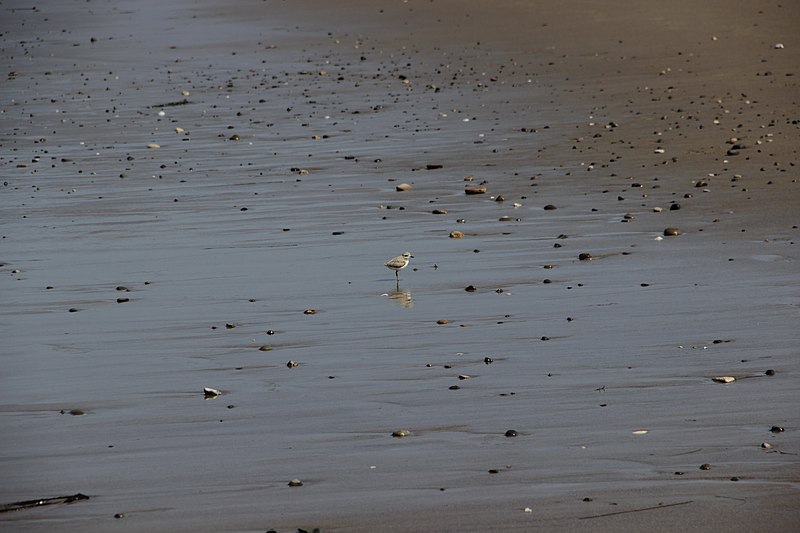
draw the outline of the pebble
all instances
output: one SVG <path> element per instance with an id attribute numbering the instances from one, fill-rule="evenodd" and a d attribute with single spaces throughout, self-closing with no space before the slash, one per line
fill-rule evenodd
<path id="1" fill-rule="evenodd" d="M 659 207 L 655 207 L 651 210 L 654 211 L 652 212 L 659 213 L 663 211 L 663 208 Z"/>
<path id="2" fill-rule="evenodd" d="M 551 204 L 546 204 L 543 209 L 546 210 L 554 210 L 558 208 L 555 205 Z"/>
<path id="3" fill-rule="evenodd" d="M 160 145 L 155 143 L 151 143 L 147 145 L 148 150 L 149 149 L 156 149 L 160 148 Z"/>
<path id="4" fill-rule="evenodd" d="M 769 369 L 765 371 L 765 375 L 770 376 L 774 376 L 775 374 L 775 370 L 771 369 Z"/>
<path id="5" fill-rule="evenodd" d="M 286 364 L 287 367 L 289 368 L 293 368 L 297 367 L 299 363 L 293 360 L 289 360 Z"/>
<path id="6" fill-rule="evenodd" d="M 699 469 L 702 470 L 709 470 L 711 469 L 711 465 L 707 463 L 700 465 Z"/>
<path id="7" fill-rule="evenodd" d="M 120 297 L 122 298 L 117 298 L 116 301 L 118 303 L 123 303 L 131 301 L 126 297 Z"/>
<path id="8" fill-rule="evenodd" d="M 457 385 L 453 385 L 449 387 L 449 390 L 459 390 L 460 388 L 461 387 Z"/>
<path id="9" fill-rule="evenodd" d="M 432 212 L 432 214 L 441 215 L 446 215 L 448 212 L 446 210 L 440 209 L 434 209 Z"/>
<path id="10" fill-rule="evenodd" d="M 785 431 L 785 429 L 783 427 L 779 426 L 772 426 L 770 430 L 771 432 L 776 433 L 780 433 Z"/>
<path id="11" fill-rule="evenodd" d="M 465 291 L 469 292 L 473 292 L 477 290 L 473 285 L 470 285 L 465 288 Z"/>
<path id="12" fill-rule="evenodd" d="M 432 170 L 444 168 L 442 164 L 433 163 L 429 163 L 425 165 L 427 170 Z"/>
<path id="13" fill-rule="evenodd" d="M 463 374 L 462 374 L 458 376 L 459 381 L 460 380 L 467 380 L 471 378 L 471 376 Z"/>
<path id="14" fill-rule="evenodd" d="M 288 482 L 288 486 L 293 487 L 298 487 L 303 486 L 303 482 L 299 479 L 297 479 L 295 478 Z"/>
<path id="15" fill-rule="evenodd" d="M 760 446 L 763 449 L 770 449 L 773 447 L 770 443 L 766 442 L 762 442 Z"/>
<path id="16" fill-rule="evenodd" d="M 216 389 L 205 387 L 203 390 L 205 398 L 214 398 L 218 396 L 222 395 L 222 392 Z"/>
<path id="17" fill-rule="evenodd" d="M 505 215 L 507 216 L 501 216 L 499 219 L 499 221 L 503 222 L 507 222 L 512 220 L 512 217 Z"/>
<path id="18" fill-rule="evenodd" d="M 402 183 L 398 185 L 397 184 L 396 189 L 399 193 L 400 192 L 412 190 L 413 188 L 410 184 L 406 183 Z"/>
<path id="19" fill-rule="evenodd" d="M 441 320 L 437 320 L 437 324 L 441 325 L 448 324 L 449 322 L 449 320 L 445 319 L 439 319 Z"/>
<path id="20" fill-rule="evenodd" d="M 518 433 L 516 430 L 510 429 L 505 432 L 505 437 L 515 437 L 519 434 Z"/>
<path id="21" fill-rule="evenodd" d="M 465 190 L 465 194 L 470 195 L 483 194 L 487 192 L 487 188 L 484 186 L 474 186 L 472 187 L 466 187 Z"/>
<path id="22" fill-rule="evenodd" d="M 456 230 L 450 232 L 449 237 L 455 239 L 459 239 L 464 237 L 465 235 L 463 232 Z"/>
<path id="23" fill-rule="evenodd" d="M 581 261 L 588 261 L 593 259 L 593 256 L 589 253 L 585 252 L 579 254 L 578 259 Z"/>
<path id="24" fill-rule="evenodd" d="M 268 345 L 263 345 L 259 347 L 259 351 L 270 351 L 273 349 L 272 346 Z"/>
<path id="25" fill-rule="evenodd" d="M 406 429 L 400 429 L 393 431 L 391 435 L 393 437 L 400 438 L 408 436 L 409 436 L 413 433 L 410 430 Z"/>
<path id="26" fill-rule="evenodd" d="M 307 315 L 312 315 L 317 313 L 317 310 L 313 309 L 307 309 L 302 312 Z"/>
<path id="27" fill-rule="evenodd" d="M 640 430 L 636 430 L 632 432 L 632 434 L 637 435 L 644 435 L 650 432 L 648 431 L 650 430 L 641 429 Z"/>
<path id="28" fill-rule="evenodd" d="M 237 134 L 233 134 L 229 139 L 229 140 L 234 141 L 239 141 L 241 140 L 239 135 Z"/>
<path id="29" fill-rule="evenodd" d="M 493 363 L 495 361 L 490 357 L 485 357 L 484 359 L 484 363 L 488 365 L 489 364 Z"/>
<path id="30" fill-rule="evenodd" d="M 681 205 L 678 203 L 673 203 L 675 204 L 671 204 L 670 209 L 672 211 L 679 210 L 681 209 Z"/>
<path id="31" fill-rule="evenodd" d="M 731 383 L 735 381 L 735 378 L 731 376 L 721 376 L 717 377 L 713 377 L 712 379 L 714 382 L 728 384 L 726 383 Z"/>
<path id="32" fill-rule="evenodd" d="M 83 410 L 79 409 L 72 409 L 68 411 L 64 410 L 59 411 L 62 414 L 69 414 L 73 416 L 82 416 L 86 414 Z"/>
<path id="33" fill-rule="evenodd" d="M 666 227 L 663 232 L 664 236 L 677 236 L 682 234 L 680 233 L 682 233 L 680 229 L 676 227 Z"/>
<path id="34" fill-rule="evenodd" d="M 114 516 L 115 519 L 119 519 L 124 518 L 125 515 L 122 513 L 116 513 Z"/>

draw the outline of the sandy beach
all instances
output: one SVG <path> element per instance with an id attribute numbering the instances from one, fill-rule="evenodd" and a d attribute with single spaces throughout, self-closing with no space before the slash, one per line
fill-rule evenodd
<path id="1" fill-rule="evenodd" d="M 3 82 L 0 86 L 0 295 L 0 528 L 4 531 L 336 532 L 635 531 L 787 532 L 800 524 L 800 167 L 800 5 L 790 2 L 591 1 L 313 0 L 50 1 L 31 3 L 0 1 Z M 383 262 L 406 251 L 415 256 L 397 278 Z"/>

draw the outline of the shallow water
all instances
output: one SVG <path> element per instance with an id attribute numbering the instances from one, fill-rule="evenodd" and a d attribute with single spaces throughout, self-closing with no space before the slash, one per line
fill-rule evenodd
<path id="1" fill-rule="evenodd" d="M 594 156 L 616 154 L 620 140 L 570 105 L 581 98 L 553 90 L 557 73 L 535 73 L 560 54 L 538 46 L 514 68 L 506 35 L 480 47 L 453 42 L 449 51 L 424 24 L 405 37 L 340 12 L 327 27 L 324 12 L 253 10 L 248 21 L 205 3 L 140 4 L 124 14 L 114 4 L 67 2 L 26 11 L 7 6 L 4 64 L 18 73 L 4 85 L 3 290 L 2 457 L 2 502 L 85 493 L 91 500 L 0 515 L 8 530 L 81 529 L 178 530 L 368 530 L 382 517 L 404 517 L 385 529 L 470 528 L 582 527 L 581 516 L 693 499 L 693 514 L 720 508 L 719 497 L 796 502 L 797 394 L 797 184 L 786 174 L 752 177 L 766 154 L 744 164 L 748 198 L 729 180 L 733 165 L 708 156 L 701 174 L 677 163 L 666 170 L 647 143 L 611 171 Z M 397 280 L 382 262 L 406 249 L 416 256 Z M 624 137 L 639 139 L 653 127 L 630 114 Z M 775 126 L 782 165 L 796 157 L 784 144 L 794 130 Z M 468 197 L 462 188 L 486 179 L 489 193 Z M 776 528 L 797 516 L 774 503 Z M 718 172 L 706 194 L 692 180 Z M 659 239 L 666 226 L 681 226 L 684 235 Z M 711 382 L 718 374 L 738 377 L 730 386 Z M 202 387 L 220 389 L 224 395 L 206 401 Z M 671 146 L 682 152 L 693 140 L 676 138 Z M 567 93 L 588 88 L 561 79 Z M 20 37 L 35 22 L 37 40 Z M 391 438 L 400 427 L 412 430 L 411 437 Z M 454 228 L 466 233 L 464 240 L 447 238 Z M 414 185 L 410 192 L 394 191 L 401 181 Z M 758 446 L 766 440 L 778 447 L 769 453 Z M 435 70 L 444 58 L 460 65 Z M 153 107 L 187 98 L 187 105 Z M 83 417 L 59 413 L 81 408 Z M 746 481 L 732 489 L 732 475 Z"/>

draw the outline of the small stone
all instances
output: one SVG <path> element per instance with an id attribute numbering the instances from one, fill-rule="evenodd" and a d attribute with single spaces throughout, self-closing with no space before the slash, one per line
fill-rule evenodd
<path id="1" fill-rule="evenodd" d="M 226 329 L 233 329 L 237 326 L 235 324 L 231 323 L 226 323 L 225 325 Z"/>
<path id="2" fill-rule="evenodd" d="M 78 309 L 76 308 L 72 308 L 68 309 L 68 312 L 75 313 L 73 312 L 78 312 Z"/>
<path id="3" fill-rule="evenodd" d="M 117 291 L 130 292 L 130 289 L 125 286 L 118 286 L 114 289 Z"/>
<path id="4" fill-rule="evenodd" d="M 299 479 L 296 479 L 296 478 L 289 481 L 288 486 L 293 487 L 298 487 L 303 486 L 303 482 Z"/>
<path id="5" fill-rule="evenodd" d="M 453 385 L 449 387 L 449 390 L 459 390 L 460 388 L 461 387 L 457 385 Z"/>
<path id="6" fill-rule="evenodd" d="M 118 303 L 123 303 L 131 301 L 126 297 L 119 297 L 121 298 L 117 298 L 116 301 Z"/>
<path id="7" fill-rule="evenodd" d="M 478 289 L 472 285 L 470 285 L 465 288 L 465 291 L 470 292 L 474 292 Z"/>
<path id="8" fill-rule="evenodd" d="M 558 208 L 555 205 L 551 204 L 546 204 L 543 209 L 546 210 L 554 210 Z"/>
<path id="9" fill-rule="evenodd" d="M 475 186 L 471 187 L 466 187 L 465 190 L 465 194 L 470 195 L 472 195 L 483 194 L 487 192 L 487 188 L 484 186 Z"/>
<path id="10" fill-rule="evenodd" d="M 713 377 L 712 379 L 714 382 L 728 384 L 726 383 L 731 383 L 735 381 L 735 377 L 729 376 L 721 376 L 717 377 Z"/>
<path id="11" fill-rule="evenodd" d="M 510 429 L 505 432 L 505 437 L 514 437 L 518 436 L 518 432 L 516 430 Z"/>
<path id="12" fill-rule="evenodd" d="M 507 216 L 501 216 L 499 219 L 499 221 L 504 222 L 512 221 L 512 217 L 505 215 Z"/>
<path id="13" fill-rule="evenodd" d="M 487 473 L 492 474 L 498 474 L 499 472 L 499 470 L 497 469 L 491 469 L 487 471 L 489 472 Z"/>
<path id="14" fill-rule="evenodd" d="M 205 399 L 206 398 L 215 398 L 223 394 L 222 393 L 222 392 L 216 389 L 205 387 L 203 390 Z"/>
<path id="15" fill-rule="evenodd" d="M 297 367 L 299 363 L 293 360 L 289 360 L 286 364 L 287 367 L 289 368 L 293 368 Z"/>
<path id="16" fill-rule="evenodd" d="M 398 192 L 402 192 L 412 190 L 413 188 L 410 184 L 406 183 L 402 183 L 398 185 L 397 184 L 396 189 Z"/>
<path id="17" fill-rule="evenodd" d="M 664 236 L 677 236 L 682 234 L 680 233 L 682 233 L 680 229 L 676 227 L 666 227 L 663 232 Z"/>
<path id="18" fill-rule="evenodd" d="M 449 320 L 445 319 L 439 319 L 441 320 L 437 320 L 437 324 L 441 325 L 448 324 L 449 322 Z"/>
<path id="19" fill-rule="evenodd" d="M 663 208 L 659 207 L 655 207 L 651 210 L 654 211 L 652 212 L 659 213 L 663 211 Z"/>
<path id="20" fill-rule="evenodd" d="M 303 313 L 307 315 L 313 315 L 317 313 L 317 310 L 313 309 L 308 309 L 303 311 Z"/>
<path id="21" fill-rule="evenodd" d="M 229 139 L 229 140 L 234 141 L 239 141 L 241 140 L 239 135 L 237 134 L 233 134 Z"/>
<path id="22" fill-rule="evenodd" d="M 449 237 L 455 239 L 459 239 L 464 237 L 466 235 L 462 232 L 457 230 L 454 230 L 450 232 Z"/>
<path id="23" fill-rule="evenodd" d="M 498 195 L 495 199 L 496 202 L 504 202 L 505 200 L 504 196 L 502 195 Z"/>
<path id="24" fill-rule="evenodd" d="M 489 364 L 493 363 L 495 361 L 490 357 L 485 357 L 484 359 L 484 363 L 488 365 Z"/>
<path id="25" fill-rule="evenodd" d="M 471 376 L 463 374 L 462 374 L 458 376 L 459 381 L 460 380 L 467 380 L 471 378 Z"/>
<path id="26" fill-rule="evenodd" d="M 770 430 L 771 432 L 776 433 L 780 433 L 785 431 L 785 429 L 783 427 L 779 426 L 772 426 Z"/>
<path id="27" fill-rule="evenodd" d="M 672 211 L 680 210 L 681 209 L 681 205 L 678 203 L 673 203 L 675 204 L 671 204 L 670 209 Z"/>
<path id="28" fill-rule="evenodd" d="M 578 259 L 581 261 L 588 261 L 593 259 L 593 256 L 589 253 L 585 252 L 579 254 Z"/>
<path id="29" fill-rule="evenodd" d="M 770 449 L 774 447 L 770 444 L 771 443 L 766 442 L 762 442 L 760 446 L 761 446 L 762 449 Z"/>
<path id="30" fill-rule="evenodd" d="M 430 163 L 426 164 L 426 170 L 432 170 L 439 169 L 443 168 L 443 164 Z"/>
<path id="31" fill-rule="evenodd" d="M 709 470 L 711 469 L 711 465 L 707 463 L 700 465 L 699 469 L 702 470 Z"/>
<path id="32" fill-rule="evenodd" d="M 447 213 L 447 211 L 442 209 L 434 209 L 432 212 L 432 214 L 441 215 L 446 215 Z"/>
<path id="33" fill-rule="evenodd" d="M 79 409 L 72 409 L 68 411 L 63 410 L 59 412 L 62 414 L 69 414 L 73 416 L 82 416 L 86 414 L 83 410 Z"/>
<path id="34" fill-rule="evenodd" d="M 259 351 L 270 351 L 273 349 L 272 346 L 268 345 L 263 345 L 259 347 Z"/>
<path id="35" fill-rule="evenodd" d="M 122 513 L 116 513 L 114 516 L 115 519 L 119 519 L 124 518 L 125 515 Z"/>
<path id="36" fill-rule="evenodd" d="M 393 437 L 400 438 L 408 436 L 409 436 L 413 433 L 410 430 L 406 429 L 400 429 L 393 431 L 391 435 Z"/>
<path id="37" fill-rule="evenodd" d="M 770 376 L 774 376 L 775 374 L 775 370 L 771 369 L 769 369 L 765 371 L 765 375 Z"/>
<path id="38" fill-rule="evenodd" d="M 156 149 L 160 148 L 160 145 L 155 143 L 151 143 L 147 145 L 148 150 L 149 149 Z"/>

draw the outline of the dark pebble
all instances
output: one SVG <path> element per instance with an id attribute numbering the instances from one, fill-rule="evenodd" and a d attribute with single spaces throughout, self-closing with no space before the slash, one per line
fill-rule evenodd
<path id="1" fill-rule="evenodd" d="M 544 206 L 544 210 L 554 210 L 558 208 L 554 205 L 552 204 L 548 204 Z"/>
<path id="2" fill-rule="evenodd" d="M 265 333 L 268 335 L 274 335 L 275 333 L 275 331 L 273 330 L 269 330 Z"/>
<path id="3" fill-rule="evenodd" d="M 733 477 L 731 477 L 730 480 L 734 482 L 738 482 L 739 480 L 739 478 L 735 476 Z"/>
<path id="4" fill-rule="evenodd" d="M 484 359 L 484 363 L 488 365 L 489 364 L 493 363 L 494 361 L 493 359 L 489 357 L 485 357 Z"/>
<path id="5" fill-rule="evenodd" d="M 679 210 L 681 209 L 681 205 L 679 203 L 675 203 L 670 206 L 670 210 L 672 211 Z"/>
<path id="6" fill-rule="evenodd" d="M 124 518 L 125 515 L 122 513 L 116 513 L 114 516 L 114 518 L 119 519 Z"/>
<path id="7" fill-rule="evenodd" d="M 131 292 L 130 291 L 130 289 L 124 286 L 118 286 L 114 289 L 117 291 Z"/>
<path id="8" fill-rule="evenodd" d="M 544 284 L 548 284 L 552 283 L 552 280 L 548 278 L 545 278 L 543 281 Z"/>
<path id="9" fill-rule="evenodd" d="M 123 303 L 131 301 L 128 299 L 130 298 L 120 297 L 122 298 L 117 298 L 116 301 L 118 303 Z"/>
<path id="10" fill-rule="evenodd" d="M 470 285 L 465 288 L 465 291 L 469 292 L 473 292 L 477 290 L 476 289 L 473 285 Z"/>
<path id="11" fill-rule="evenodd" d="M 71 308 L 67 311 L 70 312 L 76 312 L 79 310 L 76 308 Z"/>
<path id="12" fill-rule="evenodd" d="M 699 469 L 702 470 L 710 470 L 711 468 L 710 464 L 706 463 L 701 465 L 700 465 Z"/>
<path id="13" fill-rule="evenodd" d="M 583 252 L 585 253 L 580 253 L 578 257 L 580 261 L 588 261 L 593 259 L 592 255 L 589 253 Z"/>
<path id="14" fill-rule="evenodd" d="M 771 432 L 776 433 L 784 432 L 785 431 L 783 427 L 779 426 L 772 426 L 770 430 Z"/>
<path id="15" fill-rule="evenodd" d="M 518 434 L 516 430 L 510 429 L 505 432 L 505 437 L 516 437 Z"/>
<path id="16" fill-rule="evenodd" d="M 664 229 L 663 234 L 666 236 L 676 236 L 681 235 L 681 231 L 679 228 L 675 227 L 668 227 Z"/>
<path id="17" fill-rule="evenodd" d="M 460 388 L 461 387 L 457 385 L 453 385 L 449 387 L 449 390 L 459 390 Z"/>
<path id="18" fill-rule="evenodd" d="M 487 473 L 492 474 L 498 474 L 499 472 L 499 470 L 495 469 L 491 469 L 487 471 L 489 472 Z"/>
<path id="19" fill-rule="evenodd" d="M 765 371 L 765 375 L 770 376 L 774 376 L 775 374 L 775 370 L 771 369 L 769 369 Z"/>
<path id="20" fill-rule="evenodd" d="M 582 501 L 586 502 L 590 502 L 594 500 L 593 499 L 589 497 L 584 497 Z"/>

